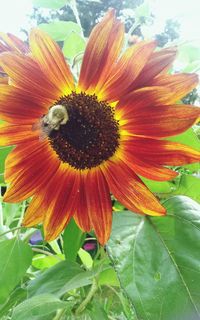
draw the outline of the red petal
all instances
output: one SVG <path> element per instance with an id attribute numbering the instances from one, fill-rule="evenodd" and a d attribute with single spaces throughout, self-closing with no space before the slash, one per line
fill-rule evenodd
<path id="1" fill-rule="evenodd" d="M 74 217 L 75 221 L 80 228 L 81 229 L 84 231 L 89 232 L 92 228 L 92 227 L 89 215 L 88 214 L 87 201 L 86 201 L 88 189 L 87 185 L 87 181 L 85 178 L 84 173 L 83 175 L 80 171 L 79 173 L 80 177 L 79 194 L 77 208 L 76 208 Z"/>
<path id="2" fill-rule="evenodd" d="M 94 169 L 89 171 L 84 177 L 85 181 L 85 186 L 87 186 L 86 197 L 86 202 L 85 207 L 82 207 L 82 210 L 87 210 L 87 214 L 95 231 L 97 237 L 99 242 L 103 245 L 106 243 L 110 236 L 112 221 L 112 209 L 109 190 L 107 183 L 102 173 L 98 170 Z"/>
<path id="3" fill-rule="evenodd" d="M 166 210 L 164 209 L 156 198 L 147 188 L 141 180 L 135 174 L 131 168 L 121 160 L 115 163 L 109 160 L 107 160 L 103 168 L 103 172 L 108 183 L 109 187 L 114 196 L 128 209 L 139 213 L 143 213 L 148 215 L 159 216 L 165 214 Z"/>
<path id="4" fill-rule="evenodd" d="M 132 108 L 133 112 L 128 114 L 127 118 L 123 116 L 124 125 L 122 125 L 122 129 L 126 130 L 131 133 L 136 135 L 140 135 L 150 137 L 166 137 L 176 135 L 181 133 L 185 131 L 193 125 L 197 121 L 200 116 L 200 108 L 189 105 L 177 105 L 153 107 L 143 108 L 135 110 L 134 104 Z"/>
<path id="5" fill-rule="evenodd" d="M 134 89 L 146 86 L 148 86 L 152 85 L 152 79 L 159 75 L 160 74 L 166 73 L 166 71 L 168 71 L 172 64 L 175 59 L 177 52 L 177 48 L 173 47 L 174 48 L 168 48 L 152 53 L 152 54 L 149 60 L 138 77 L 132 85 L 130 86 L 129 91 L 131 91 Z"/>
<path id="6" fill-rule="evenodd" d="M 4 199 L 7 202 L 18 202 L 23 200 L 31 196 L 40 189 L 47 183 L 57 170 L 60 162 L 56 155 L 49 146 L 47 141 L 43 142 L 36 141 L 29 144 L 20 145 L 13 150 L 10 154 L 6 160 L 5 178 L 7 182 L 11 182 L 11 186 L 9 188 L 6 192 Z"/>
<path id="7" fill-rule="evenodd" d="M 170 90 L 166 88 L 157 86 L 158 87 L 154 86 L 150 87 L 147 87 L 136 90 L 131 93 L 128 94 L 121 98 L 119 102 L 116 106 L 116 110 L 120 112 L 123 116 L 123 118 L 129 117 L 132 114 L 136 112 L 140 112 L 140 110 L 149 107 L 155 106 L 159 106 L 165 104 L 169 104 L 168 102 L 170 101 L 172 94 Z"/>
<path id="8" fill-rule="evenodd" d="M 32 58 L 28 56 L 11 53 L 4 53 L 0 55 L 0 65 L 8 75 L 11 79 L 11 83 L 17 87 L 21 88 L 25 91 L 32 97 L 38 97 L 46 100 L 50 102 L 48 103 L 54 102 L 60 97 L 61 93 L 54 85 L 54 84 L 50 82 L 48 78 L 44 75 L 39 66 Z"/>
<path id="9" fill-rule="evenodd" d="M 182 98 L 186 95 L 193 89 L 196 87 L 199 81 L 198 76 L 197 74 L 193 74 L 179 73 L 181 74 L 165 75 L 161 75 L 157 77 L 152 81 L 151 85 L 156 86 L 163 86 L 166 88 L 170 89 L 173 94 L 171 100 L 171 104 Z"/>
<path id="10" fill-rule="evenodd" d="M 74 79 L 69 67 L 66 62 L 62 52 L 58 45 L 45 33 L 38 29 L 32 29 L 30 36 L 30 47 L 32 54 L 33 58 L 35 58 L 39 65 L 42 70 L 46 76 L 51 82 L 61 93 L 61 95 L 65 95 L 71 92 L 74 88 Z"/>
<path id="11" fill-rule="evenodd" d="M 152 53 L 155 48 L 155 42 L 141 42 L 127 49 L 118 62 L 113 67 L 110 74 L 108 79 L 104 85 L 101 92 L 100 91 L 100 96 L 104 99 L 110 101 L 115 101 L 120 99 L 126 92 L 128 87 L 132 84 L 144 67 L 149 57 Z"/>
<path id="12" fill-rule="evenodd" d="M 20 144 L 26 142 L 30 142 L 34 140 L 39 140 L 37 131 L 33 132 L 32 127 L 32 125 L 15 125 L 5 124 L 1 124 L 0 127 L 0 145 L 2 146 L 6 146 Z"/>
<path id="13" fill-rule="evenodd" d="M 92 94 L 96 86 L 101 87 L 110 71 L 112 65 L 117 59 L 119 55 L 123 43 L 124 31 L 123 26 L 120 22 L 116 20 L 113 9 L 106 14 L 104 18 L 100 23 L 96 25 L 91 34 L 89 38 L 88 42 L 83 59 L 80 75 L 79 83 L 79 87 L 81 91 L 89 90 Z M 95 93 L 98 91 L 96 89 Z"/>
<path id="14" fill-rule="evenodd" d="M 158 165 L 168 165 L 177 166 L 200 161 L 200 152 L 193 149 L 185 145 L 165 140 L 156 140 L 148 138 L 131 137 L 130 141 L 126 141 L 126 146 L 130 152 L 137 156 L 137 158 L 147 163 L 154 163 Z"/>
<path id="15" fill-rule="evenodd" d="M 28 94 L 21 89 L 19 89 L 10 85 L 1 85 L 0 96 L 0 118 L 11 123 L 16 124 L 32 124 L 38 121 L 39 118 L 44 114 L 45 114 L 48 107 L 48 104 L 44 105 L 44 102 L 29 96 Z"/>
<path id="16" fill-rule="evenodd" d="M 61 167 L 49 184 L 45 193 L 45 197 L 43 200 L 46 204 L 47 208 L 45 212 L 44 223 L 44 227 L 45 239 L 48 241 L 55 239 L 63 230 L 67 224 L 74 213 L 77 206 L 78 197 L 79 193 L 79 185 L 80 183 L 79 176 L 74 169 L 68 169 L 65 165 L 61 165 Z"/>
<path id="17" fill-rule="evenodd" d="M 0 52 L 11 51 L 15 52 L 24 53 L 24 54 L 29 52 L 29 49 L 27 44 L 25 43 L 20 39 L 14 35 L 9 33 L 5 34 L 6 33 L 0 33 Z"/>
<path id="18" fill-rule="evenodd" d="M 132 168 L 135 173 L 142 176 L 152 180 L 159 181 L 165 181 L 173 179 L 178 175 L 178 173 L 174 171 L 156 164 L 156 163 L 147 162 L 147 163 L 138 157 L 137 158 L 137 154 L 129 152 L 129 147 L 128 145 L 126 149 L 126 142 L 124 142 L 125 153 L 124 156 L 125 162 Z"/>

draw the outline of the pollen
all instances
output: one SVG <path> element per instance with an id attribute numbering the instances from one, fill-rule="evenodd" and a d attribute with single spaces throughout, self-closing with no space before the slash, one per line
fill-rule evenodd
<path id="1" fill-rule="evenodd" d="M 114 155 L 119 145 L 119 125 L 115 117 L 113 108 L 105 101 L 98 101 L 96 95 L 88 95 L 84 93 L 80 93 L 78 94 L 74 92 L 67 96 L 64 96 L 56 102 L 56 105 L 60 105 L 66 108 L 68 117 L 67 122 L 59 127 L 59 129 L 51 131 L 48 138 L 51 146 L 57 154 L 61 161 L 69 164 L 76 169 L 88 169 L 99 165 Z"/>

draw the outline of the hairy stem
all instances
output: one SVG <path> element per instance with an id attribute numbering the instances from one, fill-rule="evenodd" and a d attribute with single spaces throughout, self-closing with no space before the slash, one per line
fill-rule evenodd
<path id="1" fill-rule="evenodd" d="M 98 285 L 96 280 L 97 279 L 93 278 L 93 282 L 91 287 L 86 297 L 82 302 L 77 309 L 76 308 L 75 315 L 76 315 L 80 314 L 86 307 L 88 304 L 92 299 L 94 295 L 98 289 Z"/>

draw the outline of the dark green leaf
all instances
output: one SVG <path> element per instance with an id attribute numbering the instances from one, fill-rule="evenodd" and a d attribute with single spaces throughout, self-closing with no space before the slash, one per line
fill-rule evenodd
<path id="1" fill-rule="evenodd" d="M 7 298 L 8 298 L 9 294 L 13 289 L 19 282 L 23 277 L 28 267 L 30 266 L 32 258 L 32 251 L 29 245 L 17 239 L 10 239 L 12 240 L 7 240 L 0 242 L 0 276 L 1 274 L 0 281 L 0 303 L 4 303 Z"/>
<path id="2" fill-rule="evenodd" d="M 71 219 L 64 232 L 63 237 L 63 248 L 66 259 L 66 260 L 75 261 L 76 261 L 77 253 L 78 251 L 81 247 L 84 241 L 85 237 L 85 233 L 82 232 L 77 225 L 74 220 L 75 219 Z"/>
<path id="3" fill-rule="evenodd" d="M 70 290 L 78 288 L 92 283 L 92 274 L 81 269 L 79 265 L 75 263 L 67 261 L 63 261 L 43 272 L 33 280 L 29 282 L 27 289 L 30 296 L 46 293 L 56 294 L 56 295 L 60 296 L 64 293 Z"/>
<path id="4" fill-rule="evenodd" d="M 150 217 L 137 215 L 127 211 L 115 214 L 114 219 L 112 235 L 107 247 L 110 257 L 114 264 L 120 280 L 121 285 L 132 302 L 137 314 L 136 319 L 151 320 L 159 319 L 166 320 L 195 319 L 200 317 L 200 274 L 199 263 L 200 241 L 200 205 L 189 198 L 179 196 L 168 199 L 165 203 L 168 213 L 166 217 Z"/>
<path id="5" fill-rule="evenodd" d="M 69 3 L 69 0 L 32 0 L 33 2 L 33 6 L 38 7 L 40 7 L 52 9 L 59 9 L 61 8 L 68 3 Z"/>
<path id="6" fill-rule="evenodd" d="M 39 28 L 47 33 L 56 41 L 64 41 L 72 32 L 76 32 L 78 35 L 81 31 L 81 29 L 79 25 L 71 21 L 53 21 L 55 22 L 47 23 L 43 23 L 38 26 Z"/>
<path id="7" fill-rule="evenodd" d="M 90 316 L 91 320 L 107 320 L 109 319 L 102 305 L 100 305 L 98 301 L 93 300 L 90 305 L 90 310 L 88 307 L 88 312 Z"/>
<path id="8" fill-rule="evenodd" d="M 25 299 L 26 299 L 27 295 L 27 291 L 24 289 L 20 288 L 16 288 L 11 294 L 8 301 L 4 304 L 0 306 L 0 319 L 2 319 L 3 315 L 6 315 L 12 307 L 18 304 Z"/>
<path id="9" fill-rule="evenodd" d="M 44 294 L 42 295 L 38 295 L 24 301 L 15 308 L 12 316 L 11 320 L 37 320 L 44 319 L 44 316 L 46 316 L 51 314 L 56 310 L 65 308 L 67 306 L 67 302 L 64 302 L 60 300 L 56 297 L 52 295 L 48 294 Z M 45 319 L 53 319 L 48 317 L 47 318 L 45 317 Z"/>

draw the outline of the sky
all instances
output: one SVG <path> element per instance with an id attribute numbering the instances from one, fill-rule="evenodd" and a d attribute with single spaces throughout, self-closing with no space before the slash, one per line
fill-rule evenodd
<path id="1" fill-rule="evenodd" d="M 28 20 L 26 15 L 31 12 L 32 4 L 31 5 L 31 0 L 0 0 L 0 31 L 3 32 L 10 32 L 14 34 L 22 37 L 23 34 L 19 31 L 22 26 L 27 26 Z"/>
<path id="2" fill-rule="evenodd" d="M 180 22 L 180 34 L 182 39 L 186 41 L 194 41 L 198 42 L 200 47 L 200 0 L 149 0 L 152 9 L 156 17 L 154 25 L 155 29 L 159 30 L 163 29 L 164 23 L 166 19 L 173 18 Z"/>
<path id="3" fill-rule="evenodd" d="M 186 41 L 191 40 L 198 41 L 200 47 L 200 24 L 199 20 L 200 10 L 200 0 L 148 0 L 150 6 L 154 13 L 156 17 L 154 25 L 152 28 L 157 32 L 154 33 L 162 32 L 166 19 L 173 18 L 178 19 L 181 23 L 181 38 Z M 31 0 L 0 0 L 0 31 L 7 32 L 11 32 L 17 35 L 22 37 L 24 33 L 20 33 L 20 29 L 23 25 L 26 29 L 30 29 L 30 25 L 28 25 L 28 21 L 27 14 L 31 12 L 32 4 Z"/>

